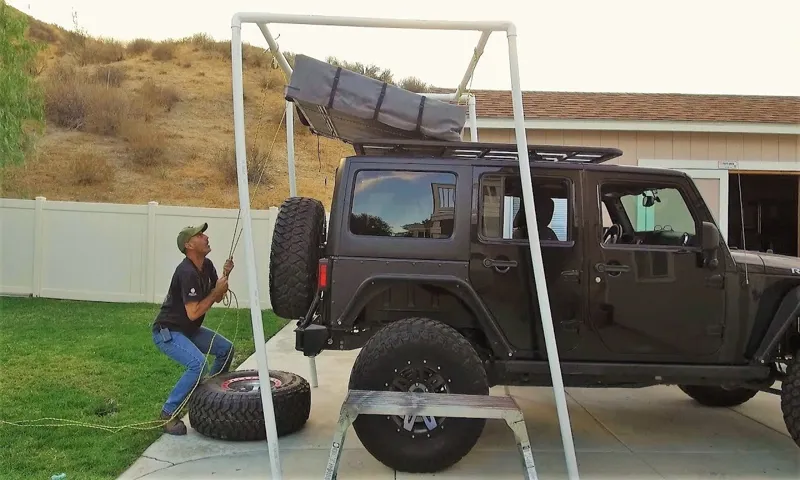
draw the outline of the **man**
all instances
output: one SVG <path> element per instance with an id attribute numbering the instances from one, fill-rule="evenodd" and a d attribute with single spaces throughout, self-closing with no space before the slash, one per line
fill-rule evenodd
<path id="1" fill-rule="evenodd" d="M 216 356 L 210 375 L 228 371 L 233 358 L 233 346 L 229 340 L 202 325 L 206 313 L 214 303 L 221 302 L 228 290 L 228 276 L 233 268 L 233 261 L 229 258 L 225 263 L 222 276 L 218 278 L 217 271 L 207 255 L 211 250 L 208 237 L 204 233 L 208 227 L 207 222 L 201 225 L 185 227 L 177 236 L 177 247 L 185 256 L 175 269 L 167 295 L 152 326 L 153 341 L 160 351 L 187 368 L 171 392 L 163 407 L 160 418 L 168 421 L 163 428 L 168 434 L 183 435 L 187 432 L 185 424 L 177 417 L 177 410 L 194 387 L 203 373 L 207 354 Z"/>

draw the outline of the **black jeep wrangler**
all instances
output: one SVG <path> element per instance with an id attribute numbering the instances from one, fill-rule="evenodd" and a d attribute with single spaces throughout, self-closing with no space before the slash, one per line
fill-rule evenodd
<path id="1" fill-rule="evenodd" d="M 356 155 L 343 159 L 337 169 L 328 229 L 323 203 L 311 198 L 289 198 L 281 205 L 274 231 L 269 274 L 271 301 L 276 315 L 297 320 L 296 349 L 311 357 L 326 349 L 362 349 L 352 367 L 350 389 L 486 394 L 493 385 L 549 386 L 551 382 L 528 243 L 529 235 L 539 235 L 563 377 L 566 387 L 640 387 L 673 384 L 704 406 L 727 407 L 742 404 L 762 390 L 780 395 L 785 423 L 794 441 L 800 441 L 800 258 L 729 249 L 692 178 L 678 171 L 603 164 L 623 153 L 617 149 L 561 146 L 529 146 L 529 153 L 538 228 L 526 228 L 516 144 L 467 143 L 389 140 L 355 143 Z M 402 471 L 431 472 L 453 465 L 473 447 L 485 426 L 482 420 L 454 418 L 401 418 L 362 415 L 353 426 L 366 449 L 385 465 Z"/>

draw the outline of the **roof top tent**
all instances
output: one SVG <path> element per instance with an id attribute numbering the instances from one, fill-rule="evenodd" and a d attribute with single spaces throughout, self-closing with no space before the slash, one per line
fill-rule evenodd
<path id="1" fill-rule="evenodd" d="M 296 104 L 302 123 L 310 128 L 313 133 L 351 143 L 357 139 L 378 138 L 436 139 L 460 142 L 466 119 L 466 111 L 461 106 L 427 97 L 313 58 L 300 54 L 295 57 L 295 64 L 290 83 L 286 88 L 286 99 Z"/>
<path id="2" fill-rule="evenodd" d="M 286 100 L 295 102 L 308 125 L 320 133 L 352 143 L 357 137 L 394 136 L 409 139 L 449 140 L 464 124 L 463 116 L 444 102 L 432 102 L 437 98 L 457 103 L 462 97 L 491 33 L 505 32 L 507 36 L 516 144 L 523 190 L 523 202 L 534 207 L 528 148 L 524 123 L 517 48 L 517 31 L 514 23 L 494 21 L 449 21 L 279 14 L 259 12 L 241 12 L 233 15 L 231 25 L 234 125 L 239 200 L 243 226 L 251 316 L 261 392 L 271 392 L 268 375 L 268 366 L 259 299 L 247 171 L 244 114 L 243 67 L 241 31 L 243 22 L 258 25 L 282 70 L 292 79 Z M 279 49 L 267 26 L 271 23 L 421 30 L 477 31 L 481 33 L 477 47 L 454 94 L 422 95 L 380 85 L 384 95 L 376 94 L 375 84 L 351 72 L 338 71 L 340 82 L 344 73 L 342 89 L 334 88 L 336 73 L 330 78 L 332 69 L 302 57 L 297 78 Z M 553 327 L 549 299 L 538 236 L 533 235 L 529 244 L 548 358 L 567 468 L 570 479 L 578 479 L 578 472 L 566 400 Z M 262 395 L 262 399 L 273 480 L 281 479 L 277 434 L 271 395 Z M 336 91 L 360 100 L 361 104 L 347 107 L 337 100 Z M 536 229 L 535 207 L 526 210 L 526 224 Z M 474 106 L 471 102 L 472 138 L 476 139 Z M 292 116 L 287 115 L 287 140 L 291 139 Z M 323 79 L 303 76 L 315 72 L 323 74 Z M 291 142 L 286 143 L 290 161 L 293 155 Z M 355 119 L 358 125 L 345 127 L 346 121 Z M 293 180 L 293 166 L 290 162 L 290 181 Z M 381 97 L 381 108 L 376 108 Z M 327 102 L 323 96 L 328 91 Z"/>

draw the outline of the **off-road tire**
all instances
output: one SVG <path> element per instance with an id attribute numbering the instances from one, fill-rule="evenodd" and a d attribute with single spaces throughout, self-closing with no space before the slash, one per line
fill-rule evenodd
<path id="1" fill-rule="evenodd" d="M 318 265 L 321 245 L 325 243 L 326 221 L 324 206 L 319 200 L 303 197 L 292 197 L 285 200 L 280 207 L 275 224 L 270 254 L 269 281 L 270 300 L 275 314 L 286 319 L 295 320 L 304 316 L 311 304 L 316 293 Z"/>
<path id="2" fill-rule="evenodd" d="M 730 390 L 715 386 L 697 385 L 680 385 L 679 388 L 685 393 L 699 403 L 705 406 L 714 407 L 733 407 L 744 403 L 753 398 L 759 391 L 742 388 L 730 389 Z"/>
<path id="3" fill-rule="evenodd" d="M 238 391 L 225 388 L 225 383 L 234 380 L 231 384 L 254 377 L 258 378 L 258 372 L 253 370 L 244 370 L 217 375 L 199 384 L 190 398 L 188 405 L 189 420 L 192 428 L 202 435 L 217 439 L 236 441 L 262 440 L 266 438 L 266 432 L 260 390 Z M 311 399 L 310 387 L 307 381 L 299 375 L 283 371 L 271 370 L 269 373 L 271 382 L 279 381 L 278 385 L 273 384 L 273 403 L 278 437 L 301 430 L 310 415 Z"/>
<path id="4" fill-rule="evenodd" d="M 450 393 L 488 395 L 489 387 L 486 373 L 478 354 L 468 340 L 451 327 L 437 321 L 423 318 L 408 318 L 391 323 L 374 334 L 361 350 L 353 366 L 349 383 L 349 389 L 372 390 L 391 390 L 396 375 L 408 368 L 428 369 L 432 378 L 439 378 L 438 382 L 447 386 Z M 399 471 L 414 473 L 429 473 L 443 470 L 460 461 L 474 446 L 482 433 L 485 423 L 483 419 L 447 418 L 431 431 L 413 435 L 402 429 L 402 419 L 377 415 L 358 416 L 353 424 L 354 431 L 370 454 L 385 465 Z"/>
<path id="5" fill-rule="evenodd" d="M 797 445 L 800 446 L 800 350 L 794 356 L 793 360 L 787 369 L 787 374 L 782 383 L 781 396 L 781 408 L 783 415 L 785 425 L 790 435 Z"/>

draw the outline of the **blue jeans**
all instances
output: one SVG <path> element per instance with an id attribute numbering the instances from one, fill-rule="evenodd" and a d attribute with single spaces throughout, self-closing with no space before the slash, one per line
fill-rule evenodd
<path id="1" fill-rule="evenodd" d="M 158 349 L 177 362 L 187 368 L 174 387 L 164 405 L 163 412 L 172 415 L 192 390 L 205 370 L 207 353 L 216 357 L 209 375 L 215 375 L 220 372 L 227 372 L 230 367 L 234 354 L 233 346 L 230 341 L 220 334 L 205 327 L 201 327 L 199 331 L 190 337 L 180 332 L 170 330 L 171 339 L 165 342 L 158 330 L 153 332 L 153 340 Z"/>

